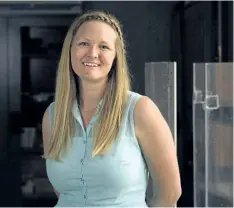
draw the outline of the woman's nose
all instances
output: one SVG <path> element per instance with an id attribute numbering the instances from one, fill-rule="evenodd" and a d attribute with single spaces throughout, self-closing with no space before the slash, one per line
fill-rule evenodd
<path id="1" fill-rule="evenodd" d="M 90 46 L 88 52 L 88 56 L 93 58 L 97 58 L 99 55 L 99 49 L 95 46 Z"/>

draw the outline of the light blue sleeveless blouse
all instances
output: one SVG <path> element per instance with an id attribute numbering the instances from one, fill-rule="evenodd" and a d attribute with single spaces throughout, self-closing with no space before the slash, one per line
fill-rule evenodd
<path id="1" fill-rule="evenodd" d="M 148 180 L 148 172 L 144 157 L 134 133 L 134 108 L 141 95 L 135 92 L 129 91 L 128 98 L 128 102 L 125 109 L 125 112 L 119 136 L 108 152 L 103 156 L 99 156 L 92 158 L 93 126 L 97 120 L 102 102 L 100 102 L 96 113 L 92 118 L 85 131 L 83 124 L 81 115 L 77 103 L 74 104 L 73 113 L 77 121 L 76 126 L 76 133 L 72 140 L 72 148 L 66 155 L 61 162 L 49 159 L 46 160 L 46 168 L 48 177 L 51 184 L 60 194 L 56 207 L 91 207 L 95 206 L 112 207 L 147 207 L 145 200 Z M 53 118 L 53 103 L 51 103 L 49 108 L 50 120 L 50 124 Z"/>

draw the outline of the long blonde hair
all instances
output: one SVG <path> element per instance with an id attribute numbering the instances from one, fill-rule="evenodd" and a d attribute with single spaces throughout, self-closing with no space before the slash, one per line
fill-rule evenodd
<path id="1" fill-rule="evenodd" d="M 75 77 L 72 71 L 70 56 L 70 50 L 73 39 L 79 28 L 84 22 L 95 20 L 102 21 L 111 26 L 115 31 L 117 35 L 116 45 L 115 43 L 116 51 L 116 56 L 109 74 L 108 84 L 103 99 L 103 105 L 101 109 L 98 124 L 97 123 L 94 139 L 92 156 L 102 155 L 110 148 L 118 134 L 121 124 L 125 105 L 127 101 L 127 94 L 130 89 L 130 76 L 127 64 L 126 55 L 126 51 L 120 23 L 113 15 L 100 11 L 89 11 L 74 20 L 69 29 L 66 35 L 64 42 L 58 67 L 55 93 L 54 114 L 52 125 L 51 137 L 49 139 L 48 144 L 45 148 L 44 158 L 48 158 L 60 160 L 61 152 L 68 151 L 71 145 L 71 140 L 75 132 L 75 119 L 72 113 L 73 105 L 79 95 L 76 88 Z"/>

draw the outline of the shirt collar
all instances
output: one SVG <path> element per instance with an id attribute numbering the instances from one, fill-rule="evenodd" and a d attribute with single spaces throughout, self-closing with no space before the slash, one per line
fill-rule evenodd
<path id="1" fill-rule="evenodd" d="M 77 100 L 75 100 L 73 106 L 73 110 L 72 111 L 74 116 L 77 118 L 77 116 L 80 116 L 81 115 L 80 112 L 79 106 Z M 97 110 L 96 113 L 99 113 L 102 107 L 103 107 L 104 99 L 102 98 L 99 102 L 97 106 Z"/>

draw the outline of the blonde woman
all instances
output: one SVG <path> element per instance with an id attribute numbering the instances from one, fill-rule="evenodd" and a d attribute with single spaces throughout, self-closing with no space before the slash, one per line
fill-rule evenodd
<path id="1" fill-rule="evenodd" d="M 55 101 L 49 105 L 43 116 L 43 133 L 44 155 L 46 161 L 47 175 L 58 197 L 57 207 L 106 206 L 112 207 L 121 206 L 141 207 L 154 206 L 174 206 L 181 194 L 180 178 L 175 148 L 169 128 L 156 105 L 148 98 L 130 90 L 130 81 L 123 37 L 119 21 L 112 15 L 98 11 L 94 11 L 86 13 L 75 19 L 67 33 L 63 46 L 57 74 Z M 147 205 L 145 199 L 148 182 L 148 172 L 153 180 L 154 184 L 154 195 L 151 202 Z"/>

